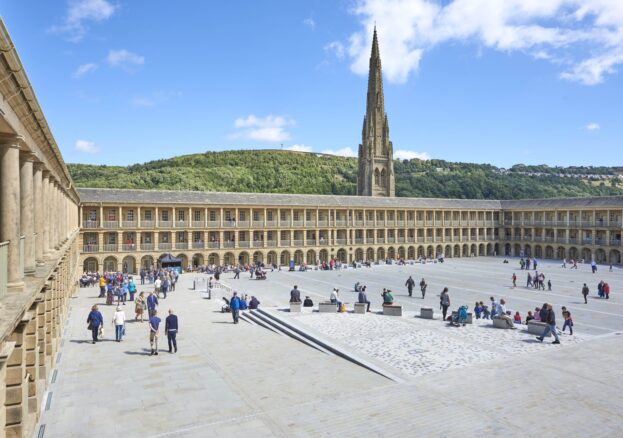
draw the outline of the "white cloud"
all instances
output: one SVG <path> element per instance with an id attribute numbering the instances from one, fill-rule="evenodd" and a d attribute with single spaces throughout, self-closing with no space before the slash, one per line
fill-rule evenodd
<path id="1" fill-rule="evenodd" d="M 338 59 L 342 59 L 344 56 L 346 52 L 346 50 L 344 46 L 341 42 L 337 41 L 333 41 L 324 46 L 324 50 L 328 52 L 333 53 Z"/>
<path id="2" fill-rule="evenodd" d="M 75 149 L 81 152 L 92 154 L 96 154 L 99 150 L 95 143 L 90 141 L 84 140 L 77 140 L 75 144 Z"/>
<path id="3" fill-rule="evenodd" d="M 313 147 L 302 144 L 295 144 L 284 148 L 287 150 L 299 152 L 313 152 Z"/>
<path id="4" fill-rule="evenodd" d="M 339 149 L 335 150 L 326 149 L 328 150 L 323 150 L 322 153 L 327 154 L 340 156 L 349 157 L 357 157 L 359 153 L 355 150 L 349 147 Z"/>
<path id="5" fill-rule="evenodd" d="M 106 0 L 68 0 L 68 7 L 66 16 L 63 24 L 57 26 L 53 26 L 48 30 L 55 33 L 61 33 L 67 35 L 68 39 L 74 42 L 80 41 L 84 36 L 88 29 L 87 22 L 98 22 L 105 21 L 113 15 L 117 7 Z"/>
<path id="6" fill-rule="evenodd" d="M 311 18 L 305 18 L 307 19 L 303 20 L 303 24 L 312 30 L 315 30 L 316 26 L 316 22 Z"/>
<path id="7" fill-rule="evenodd" d="M 425 152 L 418 152 L 406 150 L 395 150 L 393 156 L 394 154 L 394 159 L 405 160 L 417 159 L 422 160 L 430 160 L 430 155 Z"/>
<path id="8" fill-rule="evenodd" d="M 597 123 L 594 122 L 587 124 L 585 127 L 586 130 L 593 131 L 598 130 L 600 129 L 600 125 Z"/>
<path id="9" fill-rule="evenodd" d="M 352 62 L 351 68 L 356 74 L 367 74 L 373 26 L 376 21 L 384 69 L 389 82 L 404 83 L 412 73 L 416 71 L 423 56 L 436 45 L 455 42 L 476 44 L 505 53 L 517 51 L 558 64 L 567 64 L 560 78 L 590 85 L 601 83 L 607 74 L 614 74 L 623 63 L 623 0 L 450 0 L 442 2 L 431 0 L 356 0 L 352 13 L 360 19 L 362 29 L 348 37 L 347 50 Z M 331 43 L 324 49 L 340 47 Z"/>
<path id="10" fill-rule="evenodd" d="M 119 67 L 127 70 L 144 64 L 145 60 L 143 56 L 138 55 L 125 49 L 121 49 L 119 50 L 110 50 L 108 54 L 107 59 L 108 64 L 114 67 Z"/>
<path id="11" fill-rule="evenodd" d="M 231 139 L 245 139 L 272 143 L 290 140 L 290 134 L 286 129 L 286 127 L 294 124 L 294 121 L 284 116 L 275 116 L 269 115 L 265 117 L 258 117 L 252 114 L 246 117 L 242 117 L 235 120 L 234 127 L 238 130 L 229 136 Z"/>
<path id="12" fill-rule="evenodd" d="M 87 63 L 79 66 L 76 70 L 73 75 L 73 77 L 77 79 L 80 78 L 85 75 L 94 71 L 99 67 L 96 63 Z"/>
<path id="13" fill-rule="evenodd" d="M 131 100 L 131 104 L 136 107 L 152 107 L 156 104 L 155 103 L 152 99 L 145 97 L 137 96 L 139 97 L 135 97 Z"/>

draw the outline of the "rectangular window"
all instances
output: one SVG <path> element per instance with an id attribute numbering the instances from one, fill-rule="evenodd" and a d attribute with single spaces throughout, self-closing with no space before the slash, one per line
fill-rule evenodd
<path id="1" fill-rule="evenodd" d="M 133 221 L 134 219 L 134 210 L 132 209 L 128 209 L 126 213 L 127 217 L 127 221 Z"/>
<path id="2" fill-rule="evenodd" d="M 178 210 L 177 213 L 177 220 L 180 221 L 184 221 L 185 219 L 185 210 Z"/>
<path id="3" fill-rule="evenodd" d="M 112 244 L 110 245 L 116 244 L 116 234 L 111 234 L 113 233 L 109 234 L 108 235 L 108 244 Z"/>
<path id="4" fill-rule="evenodd" d="M 97 219 L 97 211 L 95 210 L 89 210 L 88 215 L 88 220 L 92 221 L 96 221 Z"/>
<path id="5" fill-rule="evenodd" d="M 244 211 L 240 211 L 239 214 L 239 220 L 241 221 L 245 221 L 246 216 L 246 212 Z"/>
<path id="6" fill-rule="evenodd" d="M 108 212 L 108 221 L 115 221 L 116 219 L 116 210 L 112 209 L 109 209 Z"/>
<path id="7" fill-rule="evenodd" d="M 144 213 L 144 220 L 149 221 L 153 220 L 152 219 L 152 211 L 150 210 L 145 210 Z"/>
<path id="8" fill-rule="evenodd" d="M 195 210 L 194 213 L 194 221 L 199 222 L 202 220 L 201 217 L 201 210 Z"/>
<path id="9" fill-rule="evenodd" d="M 286 211 L 282 211 L 281 213 L 281 217 L 280 220 L 282 221 L 286 221 L 286 213 L 287 215 Z"/>
<path id="10" fill-rule="evenodd" d="M 217 220 L 216 215 L 216 211 L 213 210 L 209 212 L 210 217 L 210 221 L 215 222 Z"/>
<path id="11" fill-rule="evenodd" d="M 169 214 L 168 210 L 163 210 L 161 214 L 162 216 L 162 221 L 169 221 Z"/>
<path id="12" fill-rule="evenodd" d="M 169 241 L 169 233 L 162 233 L 161 236 L 161 242 L 164 243 L 168 243 Z"/>
<path id="13" fill-rule="evenodd" d="M 267 219 L 268 221 L 272 221 L 273 219 L 273 211 L 269 211 L 271 210 L 267 211 Z"/>
<path id="14" fill-rule="evenodd" d="M 180 231 L 181 232 L 177 232 L 177 241 L 180 242 L 186 242 L 186 232 Z"/>
<path id="15" fill-rule="evenodd" d="M 254 211 L 253 214 L 253 221 L 260 221 L 260 216 L 259 211 Z"/>
<path id="16" fill-rule="evenodd" d="M 293 219 L 296 221 L 300 220 L 299 219 L 299 212 L 297 211 L 296 210 L 293 214 Z"/>
<path id="17" fill-rule="evenodd" d="M 200 232 L 194 232 L 193 235 L 193 242 L 201 242 L 202 240 L 202 233 Z"/>
<path id="18" fill-rule="evenodd" d="M 227 221 L 231 221 L 232 219 L 231 211 L 229 210 L 227 210 L 223 213 L 225 213 L 225 220 Z"/>

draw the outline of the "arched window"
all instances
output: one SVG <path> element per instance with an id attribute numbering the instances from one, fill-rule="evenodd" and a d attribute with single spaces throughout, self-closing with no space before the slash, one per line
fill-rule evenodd
<path id="1" fill-rule="evenodd" d="M 381 187 L 386 187 L 386 171 L 384 168 L 381 172 L 381 174 L 380 183 Z"/>
<path id="2" fill-rule="evenodd" d="M 380 173 L 377 167 L 374 172 L 374 182 L 377 187 L 380 183 Z"/>

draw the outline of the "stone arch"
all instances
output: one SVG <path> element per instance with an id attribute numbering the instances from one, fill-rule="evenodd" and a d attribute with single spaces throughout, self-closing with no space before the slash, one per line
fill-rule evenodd
<path id="1" fill-rule="evenodd" d="M 259 262 L 259 263 L 263 263 L 264 259 L 264 255 L 263 254 L 261 251 L 255 251 L 253 254 L 253 263 L 256 264 Z"/>
<path id="2" fill-rule="evenodd" d="M 464 257 L 468 257 L 470 256 L 469 249 L 469 245 L 467 244 L 463 244 L 462 251 L 462 256 Z"/>
<path id="3" fill-rule="evenodd" d="M 604 249 L 602 248 L 598 248 L 595 252 L 595 262 L 600 263 L 606 263 L 607 261 L 606 257 L 606 253 Z"/>
<path id="4" fill-rule="evenodd" d="M 403 259 L 403 261 L 406 257 L 406 254 L 405 249 L 403 246 L 399 246 L 397 251 L 398 257 L 399 259 Z"/>
<path id="5" fill-rule="evenodd" d="M 306 263 L 309 265 L 313 265 L 316 264 L 317 259 L 316 256 L 316 252 L 312 249 L 311 249 L 307 251 L 306 259 Z"/>
<path id="6" fill-rule="evenodd" d="M 457 244 L 455 246 L 454 244 L 453 257 L 461 257 L 461 246 Z"/>
<path id="7" fill-rule="evenodd" d="M 568 256 L 570 259 L 577 260 L 579 257 L 579 253 L 577 248 L 575 247 L 571 247 L 568 251 Z"/>
<path id="8" fill-rule="evenodd" d="M 99 261 L 94 257 L 89 257 L 84 260 L 83 265 L 83 271 L 86 272 L 98 272 L 99 265 Z"/>
<path id="9" fill-rule="evenodd" d="M 435 249 L 435 255 L 436 257 L 440 257 L 443 252 L 444 252 L 443 249 L 442 245 L 437 245 Z"/>
<path id="10" fill-rule="evenodd" d="M 581 251 L 581 258 L 585 260 L 585 262 L 590 262 L 592 259 L 592 253 L 590 248 L 583 248 Z"/>
<path id="11" fill-rule="evenodd" d="M 103 270 L 107 272 L 111 271 L 113 272 L 117 272 L 118 268 L 117 262 L 117 258 L 113 256 L 109 256 L 104 259 L 103 264 Z"/>
<path id="12" fill-rule="evenodd" d="M 233 253 L 231 252 L 227 252 L 226 254 L 225 252 L 223 259 L 223 263 L 230 266 L 238 264 L 237 263 L 237 261 Z"/>
<path id="13" fill-rule="evenodd" d="M 612 264 L 621 264 L 621 254 L 620 250 L 612 249 L 609 254 L 609 262 Z"/>
<path id="14" fill-rule="evenodd" d="M 386 187 L 386 185 L 387 177 L 385 168 L 383 168 L 381 172 L 380 179 L 380 183 L 381 187 Z"/>
<path id="15" fill-rule="evenodd" d="M 338 249 L 336 256 L 338 260 L 344 263 L 346 263 L 348 262 L 347 257 L 347 251 L 343 248 L 339 248 L 341 249 Z"/>
<path id="16" fill-rule="evenodd" d="M 531 245 L 527 244 L 526 244 L 524 248 L 524 253 L 526 257 L 532 257 L 533 253 L 532 254 L 532 249 Z"/>
<path id="17" fill-rule="evenodd" d="M 150 270 L 154 265 L 154 258 L 150 255 L 146 255 L 141 258 L 141 269 Z"/>
<path id="18" fill-rule="evenodd" d="M 328 251 L 325 249 L 321 249 L 319 252 L 319 258 L 321 262 L 325 262 L 326 264 L 329 260 L 329 258 Z"/>
<path id="19" fill-rule="evenodd" d="M 243 265 L 248 265 L 250 261 L 250 257 L 248 252 L 244 251 L 243 251 L 238 254 L 238 262 Z"/>
<path id="20" fill-rule="evenodd" d="M 543 250 L 541 246 L 539 245 L 535 245 L 534 250 L 534 256 L 537 258 L 542 258 L 543 256 Z"/>
<path id="21" fill-rule="evenodd" d="M 387 251 L 387 258 L 391 259 L 395 259 L 396 258 L 395 249 L 393 246 L 390 246 Z"/>
<path id="22" fill-rule="evenodd" d="M 426 255 L 425 248 L 422 246 L 418 246 L 417 249 L 417 257 L 418 259 L 421 257 L 426 257 Z"/>
<path id="23" fill-rule="evenodd" d="M 563 247 L 561 246 L 557 248 L 556 257 L 556 258 L 561 259 L 567 258 L 566 257 L 566 249 Z"/>
<path id="24" fill-rule="evenodd" d="M 218 253 L 210 253 L 208 256 L 208 264 L 211 265 L 220 265 L 220 258 Z"/>
<path id="25" fill-rule="evenodd" d="M 377 249 L 377 260 L 382 261 L 380 260 L 385 260 L 386 256 L 385 248 L 381 247 Z"/>
<path id="26" fill-rule="evenodd" d="M 364 260 L 364 252 L 362 248 L 357 248 L 355 251 L 355 260 L 359 262 Z"/>
<path id="27" fill-rule="evenodd" d="M 426 247 L 426 257 L 429 258 L 433 258 L 434 254 L 434 247 L 430 245 Z"/>
<path id="28" fill-rule="evenodd" d="M 470 256 L 473 255 L 478 255 L 478 248 L 476 244 L 471 244 L 470 251 Z"/>
<path id="29" fill-rule="evenodd" d="M 304 254 L 302 250 L 299 249 L 294 252 L 294 261 L 295 265 L 302 265 L 304 262 Z"/>
<path id="30" fill-rule="evenodd" d="M 478 245 L 478 255 L 481 256 L 485 256 L 486 254 L 485 244 L 483 243 L 482 243 Z"/>
<path id="31" fill-rule="evenodd" d="M 192 266 L 196 267 L 204 265 L 204 259 L 203 254 L 199 253 L 195 253 L 192 258 Z"/>
<path id="32" fill-rule="evenodd" d="M 136 272 L 136 258 L 130 255 L 126 255 L 122 260 L 122 272 L 124 273 L 131 274 L 135 274 Z"/>
<path id="33" fill-rule="evenodd" d="M 451 245 L 447 245 L 445 246 L 444 255 L 446 257 L 452 257 L 452 249 Z"/>
<path id="34" fill-rule="evenodd" d="M 407 250 L 407 258 L 410 260 L 414 260 L 416 257 L 416 251 L 414 246 L 409 246 Z"/>
<path id="35" fill-rule="evenodd" d="M 515 244 L 514 247 L 514 256 L 515 256 L 519 257 L 521 253 L 521 248 L 520 244 Z"/>
<path id="36" fill-rule="evenodd" d="M 289 266 L 291 258 L 290 252 L 286 250 L 285 250 L 281 252 L 280 259 L 280 265 L 285 266 Z"/>
<path id="37" fill-rule="evenodd" d="M 188 261 L 189 260 L 187 255 L 183 253 L 181 253 L 177 255 L 177 258 L 181 259 L 181 264 L 182 270 L 186 270 L 189 264 Z"/>
<path id="38" fill-rule="evenodd" d="M 492 256 L 494 252 L 494 245 L 490 243 L 489 242 L 486 246 L 486 255 L 488 255 Z M 498 254 L 497 248 L 495 248 L 495 253 Z M 497 247 L 497 244 L 496 245 Z"/>
<path id="39" fill-rule="evenodd" d="M 267 255 L 267 260 L 268 264 L 272 265 L 273 264 L 277 264 L 278 262 L 278 256 L 276 251 L 269 251 Z"/>
<path id="40" fill-rule="evenodd" d="M 369 261 L 374 261 L 374 249 L 372 248 L 368 248 L 366 252 L 366 260 Z"/>
<path id="41" fill-rule="evenodd" d="M 510 243 L 506 243 L 504 247 L 504 255 L 506 256 L 510 256 L 511 254 L 512 248 L 511 250 L 511 245 Z"/>
<path id="42" fill-rule="evenodd" d="M 548 245 L 548 246 L 545 247 L 545 258 L 549 259 L 553 259 L 554 257 L 554 251 L 553 247 L 552 247 Z"/>

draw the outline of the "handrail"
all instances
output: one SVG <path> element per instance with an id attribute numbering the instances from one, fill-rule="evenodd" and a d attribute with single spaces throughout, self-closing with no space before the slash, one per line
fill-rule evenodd
<path id="1" fill-rule="evenodd" d="M 8 249 L 10 242 L 6 241 L 0 243 L 0 297 L 4 296 L 7 292 L 8 276 Z"/>

